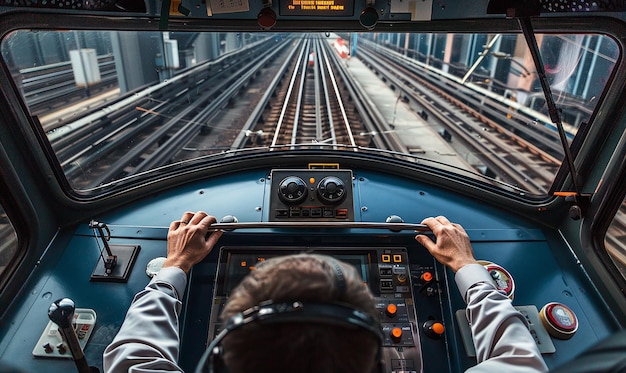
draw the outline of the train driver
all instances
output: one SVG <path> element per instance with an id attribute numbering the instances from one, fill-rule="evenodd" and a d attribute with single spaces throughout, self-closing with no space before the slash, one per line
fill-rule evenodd
<path id="1" fill-rule="evenodd" d="M 105 372 L 182 372 L 177 363 L 179 349 L 179 315 L 190 269 L 210 252 L 222 233 L 214 232 L 205 240 L 210 225 L 217 219 L 203 212 L 186 212 L 180 220 L 172 222 L 168 235 L 167 258 L 163 268 L 135 298 L 117 335 L 105 350 L 103 363 Z M 508 298 L 497 291 L 487 271 L 475 260 L 469 239 L 463 228 L 441 216 L 423 220 L 436 237 L 435 241 L 424 235 L 417 235 L 416 239 L 440 262 L 454 271 L 457 285 L 467 304 L 467 314 L 476 348 L 478 364 L 467 372 L 544 372 L 548 370 L 527 327 L 525 319 L 512 305 Z M 222 342 L 224 363 L 231 373 L 264 372 L 371 372 L 375 370 L 378 342 L 374 335 L 365 330 L 343 330 L 323 325 L 284 324 L 260 325 L 249 324 L 225 336 Z M 321 302 L 341 302 L 377 319 L 373 297 L 352 266 L 340 262 L 332 258 L 318 255 L 296 255 L 269 259 L 251 272 L 231 294 L 221 316 L 225 320 L 265 301 L 303 300 Z"/>

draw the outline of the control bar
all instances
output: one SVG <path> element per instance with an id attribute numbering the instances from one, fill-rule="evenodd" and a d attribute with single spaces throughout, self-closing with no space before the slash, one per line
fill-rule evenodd
<path id="1" fill-rule="evenodd" d="M 298 222 L 274 222 L 245 222 L 215 223 L 210 226 L 210 230 L 216 231 L 217 230 L 228 231 L 246 229 L 273 228 L 280 229 L 313 228 L 350 229 L 348 228 L 367 229 L 386 229 L 397 232 L 407 230 L 418 232 L 431 232 L 430 228 L 423 224 L 401 223 L 387 223 L 365 222 L 312 222 L 308 221 Z"/>

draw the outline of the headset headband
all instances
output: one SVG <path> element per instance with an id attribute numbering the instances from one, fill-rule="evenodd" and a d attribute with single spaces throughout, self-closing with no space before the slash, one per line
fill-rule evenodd
<path id="1" fill-rule="evenodd" d="M 363 312 L 342 304 L 294 301 L 292 302 L 274 303 L 270 300 L 259 304 L 231 317 L 226 323 L 225 327 L 209 345 L 202 357 L 196 369 L 196 373 L 201 373 L 209 361 L 209 372 L 213 373 L 213 357 L 221 352 L 218 346 L 228 333 L 251 323 L 267 324 L 282 323 L 316 323 L 356 329 L 360 328 L 370 331 L 376 338 L 379 344 L 379 352 L 382 345 L 383 337 L 379 322 L 371 316 Z M 380 361 L 380 355 L 376 358 Z"/>

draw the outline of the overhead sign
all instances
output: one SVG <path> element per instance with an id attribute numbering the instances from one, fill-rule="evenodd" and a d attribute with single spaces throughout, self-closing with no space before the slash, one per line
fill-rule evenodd
<path id="1" fill-rule="evenodd" d="M 280 15 L 285 16 L 330 16 L 349 17 L 354 15 L 354 0 L 282 0 L 280 3 Z"/>

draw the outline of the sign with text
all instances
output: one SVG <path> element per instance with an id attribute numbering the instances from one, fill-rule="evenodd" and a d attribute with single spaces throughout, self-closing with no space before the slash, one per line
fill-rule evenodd
<path id="1" fill-rule="evenodd" d="M 280 15 L 285 16 L 330 16 L 349 17 L 353 15 L 354 11 L 354 0 L 282 0 L 280 3 Z"/>

